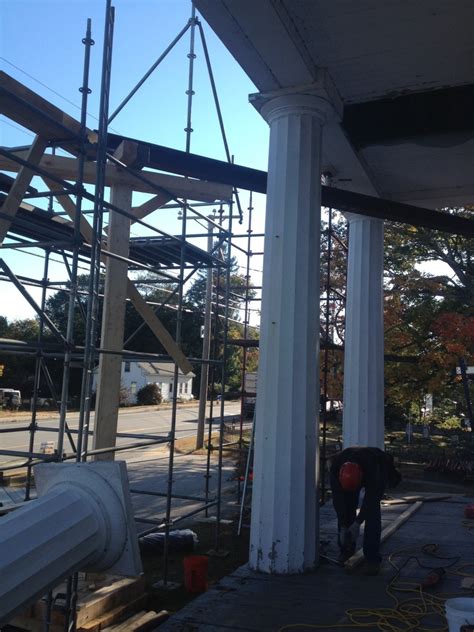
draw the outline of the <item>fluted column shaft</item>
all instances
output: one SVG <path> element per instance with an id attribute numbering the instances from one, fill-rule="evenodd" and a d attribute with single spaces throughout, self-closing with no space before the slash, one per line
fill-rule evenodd
<path id="1" fill-rule="evenodd" d="M 260 350 L 256 412 L 256 428 L 251 531 L 250 567 L 267 573 L 297 573 L 313 567 L 316 562 L 317 521 L 316 480 L 317 423 L 319 395 L 318 369 L 320 214 L 320 182 L 322 125 L 329 108 L 327 102 L 318 97 L 294 95 L 272 99 L 264 106 L 261 113 L 270 124 L 270 134 Z"/>
<path id="2" fill-rule="evenodd" d="M 384 449 L 384 344 L 383 321 L 383 221 L 359 215 L 348 214 L 349 226 L 349 245 L 346 311 L 344 375 L 344 403 L 343 432 L 344 446 L 359 445 L 375 446 Z"/>

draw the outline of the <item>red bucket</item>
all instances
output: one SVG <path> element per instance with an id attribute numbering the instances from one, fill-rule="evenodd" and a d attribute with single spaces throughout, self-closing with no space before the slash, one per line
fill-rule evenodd
<path id="1" fill-rule="evenodd" d="M 184 582 L 186 591 L 192 593 L 198 593 L 205 592 L 208 587 L 208 565 L 209 559 L 207 556 L 193 555 L 184 558 Z"/>
<path id="2" fill-rule="evenodd" d="M 470 503 L 465 506 L 464 513 L 465 518 L 470 519 L 474 519 L 474 503 Z"/>

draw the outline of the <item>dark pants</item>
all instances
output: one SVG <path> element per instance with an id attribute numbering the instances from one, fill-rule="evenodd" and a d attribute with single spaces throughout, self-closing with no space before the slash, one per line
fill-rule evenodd
<path id="1" fill-rule="evenodd" d="M 363 503 L 365 511 L 365 522 L 363 542 L 363 553 L 368 563 L 380 563 L 381 559 L 380 552 L 381 522 L 381 513 L 380 504 L 383 494 L 383 489 L 376 490 L 366 490 L 366 495 Z M 338 480 L 331 477 L 331 483 L 333 503 L 338 519 L 338 530 L 350 527 L 355 520 L 359 501 L 359 492 L 347 492 L 342 489 Z"/>
<path id="2" fill-rule="evenodd" d="M 364 556 L 369 563 L 381 563 L 380 548 L 381 526 L 381 513 L 380 502 L 384 492 L 380 493 L 372 493 L 367 500 L 366 508 L 363 547 Z"/>

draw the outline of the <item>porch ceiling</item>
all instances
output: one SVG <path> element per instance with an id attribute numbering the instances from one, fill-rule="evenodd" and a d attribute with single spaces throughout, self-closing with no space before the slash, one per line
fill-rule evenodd
<path id="1" fill-rule="evenodd" d="M 343 104 L 343 120 L 326 126 L 323 146 L 324 166 L 334 174 L 334 186 L 428 207 L 474 203 L 474 180 L 472 170 L 474 153 L 474 42 L 472 35 L 474 4 L 469 0 L 419 0 L 412 2 L 365 0 L 355 3 L 350 0 L 195 0 L 195 5 L 261 92 L 265 92 L 316 82 L 322 71 L 327 74 Z"/>

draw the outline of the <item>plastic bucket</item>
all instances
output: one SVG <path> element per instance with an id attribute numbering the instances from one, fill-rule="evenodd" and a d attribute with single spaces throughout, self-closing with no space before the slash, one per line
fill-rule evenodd
<path id="1" fill-rule="evenodd" d="M 460 632 L 461 626 L 468 624 L 474 624 L 474 598 L 469 598 L 458 598 L 450 599 L 445 602 L 446 616 L 448 622 L 449 632 Z"/>
<path id="2" fill-rule="evenodd" d="M 464 511 L 464 515 L 466 519 L 474 519 L 474 503 L 470 503 L 466 505 Z"/>
<path id="3" fill-rule="evenodd" d="M 207 556 L 193 555 L 184 558 L 184 582 L 186 590 L 191 593 L 198 593 L 205 592 L 208 587 L 208 565 L 209 559 Z"/>

